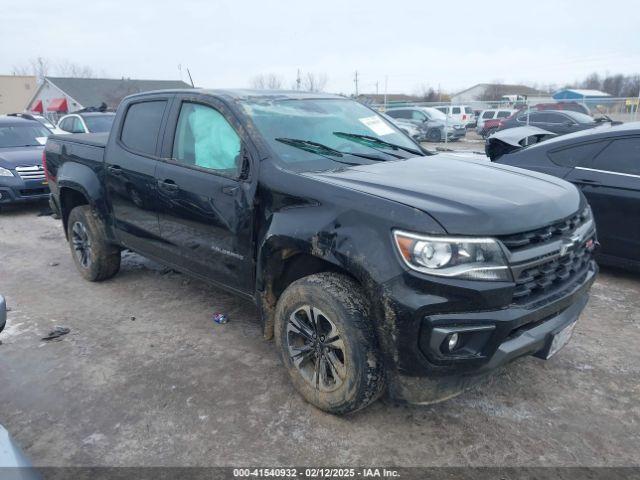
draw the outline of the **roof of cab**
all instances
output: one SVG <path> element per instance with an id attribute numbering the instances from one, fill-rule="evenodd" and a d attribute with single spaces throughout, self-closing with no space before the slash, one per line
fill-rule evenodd
<path id="1" fill-rule="evenodd" d="M 189 95 L 199 94 L 210 95 L 217 97 L 222 97 L 231 100 L 268 99 L 273 100 L 290 100 L 313 99 L 345 99 L 348 97 L 320 92 L 308 92 L 292 90 L 266 90 L 244 89 L 197 89 L 176 89 L 151 91 L 132 95 L 131 97 L 144 96 L 153 94 L 172 93 L 183 93 Z"/>

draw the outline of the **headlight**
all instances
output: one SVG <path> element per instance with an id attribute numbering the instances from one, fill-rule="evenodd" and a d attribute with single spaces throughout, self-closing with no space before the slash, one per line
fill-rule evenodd
<path id="1" fill-rule="evenodd" d="M 488 238 L 436 237 L 420 235 L 402 231 L 396 230 L 393 233 L 396 246 L 405 264 L 410 268 L 427 274 L 476 280 L 505 281 L 512 281 L 512 277 L 500 245 L 494 239 Z"/>
<path id="2" fill-rule="evenodd" d="M 0 177 L 13 177 L 13 175 L 11 171 L 5 168 L 1 167 L 0 168 Z"/>

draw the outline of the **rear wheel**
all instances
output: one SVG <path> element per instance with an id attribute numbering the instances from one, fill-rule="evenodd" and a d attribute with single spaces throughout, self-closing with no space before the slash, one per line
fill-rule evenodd
<path id="1" fill-rule="evenodd" d="M 67 232 L 72 255 L 77 268 L 81 275 L 88 281 L 101 281 L 112 277 L 119 271 L 121 258 L 120 251 L 117 247 L 107 242 L 104 226 L 101 220 L 96 216 L 88 205 L 76 206 L 70 213 L 67 224 Z"/>
<path id="2" fill-rule="evenodd" d="M 275 329 L 276 339 L 283 361 L 296 388 L 308 402 L 325 411 L 336 414 L 343 414 L 363 408 L 378 399 L 384 387 L 383 365 L 373 326 L 368 318 L 366 301 L 361 289 L 354 281 L 345 276 L 333 273 L 321 273 L 302 278 L 291 284 L 282 294 L 277 304 Z"/>

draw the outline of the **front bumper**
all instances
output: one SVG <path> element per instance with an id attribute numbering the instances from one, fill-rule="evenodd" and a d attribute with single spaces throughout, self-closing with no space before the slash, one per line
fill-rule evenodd
<path id="1" fill-rule="evenodd" d="M 466 131 L 465 127 L 460 129 L 451 129 L 447 130 L 447 138 L 449 139 L 456 140 L 462 138 L 466 136 Z"/>
<path id="2" fill-rule="evenodd" d="M 49 194 L 49 188 L 46 180 L 25 180 L 16 176 L 14 177 L 0 177 L 0 205 L 37 201 L 48 198 Z"/>
<path id="3" fill-rule="evenodd" d="M 527 355 L 546 356 L 555 333 L 577 320 L 588 300 L 588 292 L 597 274 L 597 265 L 591 260 L 584 272 L 559 291 L 554 291 L 527 304 L 518 304 L 511 301 L 513 284 L 494 282 L 465 282 L 450 280 L 425 286 L 410 274 L 396 279 L 384 289 L 391 294 L 386 300 L 386 313 L 395 316 L 396 330 L 393 334 L 394 343 L 386 346 L 391 350 L 395 368 L 388 372 L 391 396 L 414 403 L 431 403 L 451 397 L 474 385 L 487 374 L 516 359 Z M 443 351 L 446 338 L 454 331 L 468 336 L 463 348 L 453 354 Z"/>

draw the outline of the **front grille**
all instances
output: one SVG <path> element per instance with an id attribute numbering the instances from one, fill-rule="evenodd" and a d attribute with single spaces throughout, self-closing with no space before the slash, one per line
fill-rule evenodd
<path id="1" fill-rule="evenodd" d="M 556 239 L 574 230 L 586 222 L 590 216 L 589 209 L 584 209 L 582 212 L 566 219 L 545 227 L 528 232 L 500 237 L 500 239 L 509 250 L 514 251 L 522 248 Z"/>
<path id="2" fill-rule="evenodd" d="M 513 295 L 514 302 L 518 303 L 525 300 L 529 301 L 534 297 L 552 290 L 556 290 L 572 282 L 580 276 L 585 273 L 590 261 L 593 242 L 590 238 L 565 255 L 553 258 L 522 271 L 515 280 L 516 286 Z"/>
<path id="3" fill-rule="evenodd" d="M 26 166 L 16 167 L 16 171 L 20 177 L 24 180 L 45 180 L 45 175 L 44 170 L 42 166 L 37 165 L 35 166 Z"/>

